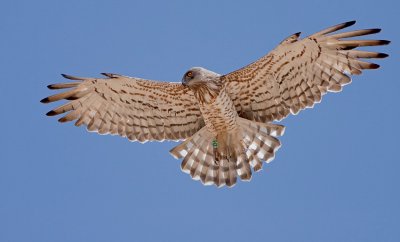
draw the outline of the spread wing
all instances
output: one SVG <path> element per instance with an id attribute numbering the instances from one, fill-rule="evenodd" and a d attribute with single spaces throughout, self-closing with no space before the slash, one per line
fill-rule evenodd
<path id="1" fill-rule="evenodd" d="M 372 34 L 380 32 L 380 29 L 374 29 L 358 30 L 349 32 L 329 34 L 352 25 L 356 22 L 352 21 L 328 28 L 301 40 L 297 39 L 301 33 L 296 33 L 283 41 L 271 52 L 255 62 L 243 68 L 221 77 L 226 86 L 240 116 L 249 119 L 262 122 L 284 119 L 289 113 L 296 114 L 301 110 L 310 107 L 321 101 L 321 97 L 328 92 L 340 92 L 343 86 L 351 82 L 349 75 L 354 74 L 360 74 L 363 69 L 377 69 L 379 65 L 359 60 L 366 58 L 385 58 L 388 54 L 355 50 L 355 47 L 385 45 L 390 41 L 380 40 L 356 40 L 347 38 Z"/>
<path id="2" fill-rule="evenodd" d="M 81 78 L 64 75 L 63 76 L 76 82 L 49 85 L 49 89 L 60 89 L 71 88 L 70 90 L 45 98 L 40 102 L 47 103 L 63 99 L 72 100 L 46 114 L 50 116 L 67 113 L 58 121 L 63 122 L 76 120 L 75 126 L 86 125 L 89 131 L 95 131 L 101 134 L 117 134 L 133 141 L 137 140 L 141 142 L 156 140 L 181 140 L 191 136 L 204 125 L 199 108 L 191 91 L 179 83 L 172 83 L 153 81 L 112 74 L 102 73 L 109 78 L 102 79 L 92 78 Z"/>

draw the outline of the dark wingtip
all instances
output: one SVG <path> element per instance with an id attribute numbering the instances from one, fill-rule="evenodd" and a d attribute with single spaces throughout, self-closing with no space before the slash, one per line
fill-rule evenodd
<path id="1" fill-rule="evenodd" d="M 110 78 L 116 78 L 117 75 L 113 73 L 102 73 L 100 74 Z"/>
<path id="2" fill-rule="evenodd" d="M 373 28 L 375 29 L 370 29 L 371 33 L 369 34 L 373 34 L 381 32 L 381 29 L 379 28 Z"/>
<path id="3" fill-rule="evenodd" d="M 301 34 L 301 32 L 298 32 L 294 34 L 295 36 L 299 37 Z"/>
<path id="4" fill-rule="evenodd" d="M 85 80 L 85 78 L 73 76 L 65 74 L 60 74 L 65 78 L 71 80 L 79 80 L 80 81 Z"/>
<path id="5" fill-rule="evenodd" d="M 391 41 L 387 40 L 381 40 L 380 43 L 382 45 L 387 45 L 391 43 Z"/>
<path id="6" fill-rule="evenodd" d="M 380 65 L 373 63 L 371 63 L 369 67 L 371 69 L 377 69 L 381 66 Z"/>
<path id="7" fill-rule="evenodd" d="M 44 98 L 39 102 L 44 103 L 49 103 L 50 102 L 48 98 L 48 97 Z"/>
<path id="8" fill-rule="evenodd" d="M 58 118 L 58 122 L 63 123 L 69 121 L 64 117 L 66 116 L 63 117 L 59 119 Z"/>
<path id="9" fill-rule="evenodd" d="M 357 22 L 354 20 L 352 21 L 344 22 L 336 25 L 333 27 L 339 26 L 340 28 L 341 29 L 346 28 L 355 24 Z"/>
<path id="10" fill-rule="evenodd" d="M 354 25 L 356 22 L 356 20 L 351 20 L 353 21 L 349 21 L 344 23 L 346 27 Z"/>
<path id="11" fill-rule="evenodd" d="M 48 90 L 49 89 L 53 89 L 51 90 L 55 89 L 59 89 L 54 86 L 57 84 L 49 84 L 51 85 L 47 85 Z"/>
<path id="12" fill-rule="evenodd" d="M 385 58 L 389 56 L 388 54 L 384 53 L 379 53 L 377 56 L 377 58 Z"/>
<path id="13" fill-rule="evenodd" d="M 48 112 L 45 114 L 48 116 L 54 116 L 58 114 L 54 111 L 52 110 Z"/>

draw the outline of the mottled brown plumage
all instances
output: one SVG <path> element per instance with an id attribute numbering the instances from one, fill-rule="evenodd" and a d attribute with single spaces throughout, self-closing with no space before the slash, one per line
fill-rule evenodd
<path id="1" fill-rule="evenodd" d="M 261 170 L 263 161 L 269 162 L 273 159 L 277 150 L 281 145 L 277 137 L 283 135 L 284 127 L 270 122 L 282 120 L 290 113 L 294 114 L 319 102 L 325 93 L 341 91 L 343 86 L 351 82 L 349 75 L 360 74 L 363 69 L 377 69 L 379 65 L 361 60 L 367 58 L 383 58 L 388 56 L 382 53 L 354 50 L 361 46 L 387 45 L 390 41 L 382 40 L 345 40 L 348 38 L 378 33 L 380 29 L 369 29 L 338 33 L 334 32 L 353 25 L 355 20 L 328 28 L 303 39 L 299 39 L 300 33 L 293 34 L 284 40 L 272 51 L 255 62 L 229 74 L 221 75 L 199 67 L 193 68 L 186 72 L 182 80 L 182 84 L 153 81 L 105 73 L 106 79 L 63 76 L 75 82 L 49 85 L 50 89 L 70 89 L 64 92 L 42 99 L 43 104 L 64 99 L 72 100 L 46 114 L 50 116 L 65 114 L 59 121 L 64 122 L 76 120 L 75 125 L 86 125 L 89 131 L 95 131 L 101 134 L 117 134 L 130 140 L 144 142 L 148 141 L 185 140 L 170 151 L 174 157 L 183 159 L 181 166 L 182 170 L 205 184 L 234 186 L 238 176 L 243 180 L 251 180 L 252 172 Z"/>

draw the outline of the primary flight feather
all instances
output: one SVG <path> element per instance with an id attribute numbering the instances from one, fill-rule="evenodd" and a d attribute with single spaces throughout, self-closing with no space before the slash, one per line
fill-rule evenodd
<path id="1" fill-rule="evenodd" d="M 173 83 L 154 81 L 108 73 L 102 73 L 107 78 L 85 78 L 62 75 L 73 82 L 49 85 L 49 89 L 68 89 L 70 90 L 44 98 L 41 102 L 46 103 L 67 99 L 71 101 L 48 112 L 49 116 L 65 114 L 59 121 L 64 122 L 76 120 L 75 125 L 86 125 L 88 130 L 104 134 L 120 135 L 132 141 L 144 142 L 149 141 L 180 140 L 184 141 L 169 152 L 176 158 L 183 159 L 181 166 L 183 171 L 190 174 L 193 179 L 200 180 L 205 184 L 234 186 L 238 176 L 243 180 L 251 180 L 252 170 L 259 171 L 262 167 L 263 161 L 270 162 L 281 145 L 277 137 L 283 135 L 284 127 L 270 122 L 282 120 L 290 113 L 294 114 L 321 101 L 322 96 L 328 92 L 340 92 L 343 86 L 351 82 L 350 75 L 359 75 L 363 69 L 375 69 L 380 66 L 360 59 L 377 58 L 385 58 L 388 54 L 358 50 L 354 48 L 365 46 L 387 45 L 390 41 L 382 40 L 361 40 L 348 38 L 378 33 L 381 29 L 369 29 L 338 33 L 333 33 L 356 23 L 351 21 L 328 28 L 303 39 L 299 39 L 300 33 L 293 34 L 284 40 L 272 51 L 255 62 L 228 74 L 221 75 L 200 67 L 193 67 L 185 73 L 181 83 Z"/>

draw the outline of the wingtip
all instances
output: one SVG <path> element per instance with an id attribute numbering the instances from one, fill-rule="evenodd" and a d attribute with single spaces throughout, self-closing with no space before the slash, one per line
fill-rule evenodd
<path id="1" fill-rule="evenodd" d="M 344 24 L 346 27 L 354 25 L 356 22 L 356 20 L 352 20 L 352 21 L 345 22 Z"/>
<path id="2" fill-rule="evenodd" d="M 46 116 L 54 116 L 58 114 L 54 111 L 52 110 L 48 112 L 47 111 Z"/>
<path id="3" fill-rule="evenodd" d="M 116 78 L 121 76 L 122 75 L 111 73 L 100 73 L 100 74 L 105 76 L 109 78 Z"/>
<path id="4" fill-rule="evenodd" d="M 85 80 L 85 78 L 79 77 L 74 76 L 66 74 L 61 74 L 61 76 L 67 79 L 72 80 L 77 80 L 81 81 Z"/>
<path id="5" fill-rule="evenodd" d="M 41 100 L 39 101 L 42 103 L 49 103 L 50 101 L 47 96 L 46 98 L 44 98 Z"/>
<path id="6" fill-rule="evenodd" d="M 379 28 L 373 28 L 375 29 L 371 29 L 371 33 L 369 34 L 373 34 L 381 32 L 381 29 Z"/>
<path id="7" fill-rule="evenodd" d="M 57 84 L 49 84 L 51 85 L 47 85 L 47 88 L 52 90 L 57 89 L 60 89 L 58 88 L 57 88 Z"/>
<path id="8" fill-rule="evenodd" d="M 371 63 L 370 68 L 371 69 L 377 69 L 381 66 L 380 65 L 373 63 Z"/>
<path id="9" fill-rule="evenodd" d="M 100 73 L 101 75 L 111 78 L 113 78 L 113 74 L 111 73 L 107 73 L 104 72 Z"/>
<path id="10" fill-rule="evenodd" d="M 65 116 L 63 117 L 59 119 L 58 118 L 58 122 L 63 123 L 67 122 L 68 120 Z"/>
<path id="11" fill-rule="evenodd" d="M 389 56 L 388 54 L 384 53 L 379 53 L 377 56 L 377 58 L 385 58 Z"/>

